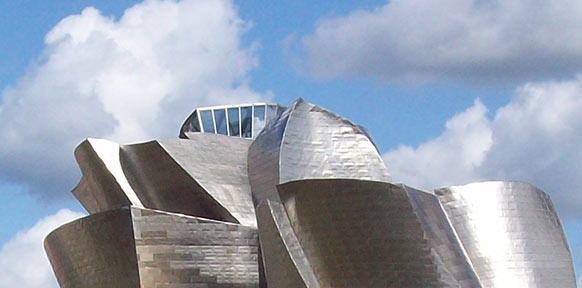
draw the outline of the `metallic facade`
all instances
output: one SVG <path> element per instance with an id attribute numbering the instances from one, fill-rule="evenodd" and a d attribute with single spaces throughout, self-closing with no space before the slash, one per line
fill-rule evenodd
<path id="1" fill-rule="evenodd" d="M 232 106 L 220 106 L 196 109 L 183 124 L 178 139 L 122 145 L 100 139 L 87 139 L 76 148 L 75 155 L 83 175 L 73 193 L 91 215 L 61 226 L 46 237 L 45 248 L 61 287 L 142 287 L 146 288 L 223 287 L 319 288 L 358 287 L 576 287 L 574 271 L 569 248 L 556 212 L 547 194 L 529 184 L 518 182 L 482 182 L 427 191 L 393 183 L 376 147 L 365 129 L 338 115 L 299 99 L 286 108 L 275 104 L 262 103 Z"/>
<path id="2" fill-rule="evenodd" d="M 118 209 L 97 213 L 62 226 L 47 236 L 45 246 L 61 287 L 142 287 L 146 288 L 169 287 L 213 287 L 230 288 L 257 287 L 259 281 L 258 262 L 257 229 L 236 224 L 155 210 L 132 207 L 124 207 Z"/>

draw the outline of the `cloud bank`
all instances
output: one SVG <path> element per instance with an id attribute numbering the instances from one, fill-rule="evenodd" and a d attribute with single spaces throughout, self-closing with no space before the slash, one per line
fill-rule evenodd
<path id="1" fill-rule="evenodd" d="M 100 137 L 122 142 L 142 141 L 155 137 L 176 137 L 180 124 L 194 107 L 204 105 L 254 101 L 265 97 L 249 88 L 247 74 L 258 65 L 254 45 L 241 42 L 241 38 L 249 28 L 249 24 L 240 19 L 231 1 L 160 1 L 152 0 L 130 7 L 119 20 L 103 16 L 96 8 L 86 8 L 80 14 L 67 17 L 55 26 L 46 36 L 43 56 L 16 85 L 5 89 L 0 96 L 0 163 L 0 180 L 26 185 L 34 195 L 49 199 L 65 196 L 78 178 L 72 154 L 73 148 L 86 137 Z"/>
<path id="2" fill-rule="evenodd" d="M 582 75 L 570 80 L 539 82 L 526 84 L 517 89 L 510 102 L 496 111 L 493 119 L 487 118 L 486 107 L 477 99 L 473 106 L 451 118 L 447 123 L 444 132 L 439 136 L 416 147 L 401 146 L 384 154 L 383 157 L 389 167 L 395 181 L 409 183 L 414 186 L 429 189 L 481 180 L 497 179 L 502 180 L 521 180 L 534 184 L 550 194 L 560 213 L 568 219 L 582 219 L 582 193 L 578 187 L 582 187 L 582 112 Z"/>
<path id="3" fill-rule="evenodd" d="M 27 230 L 19 232 L 14 238 L 3 245 L 0 251 L 0 278 L 4 287 L 45 288 L 59 288 L 57 283 L 42 244 L 47 234 L 62 224 L 83 216 L 83 214 L 65 209 L 62 209 L 55 214 L 46 217 L 40 220 L 31 228 Z"/>
<path id="4" fill-rule="evenodd" d="M 344 17 L 328 18 L 317 23 L 313 34 L 302 38 L 301 44 L 303 55 L 300 67 L 312 75 L 324 78 L 347 77 L 367 77 L 389 82 L 407 80 L 414 81 L 440 79 L 480 81 L 509 81 L 563 77 L 579 72 L 582 64 L 582 38 L 578 36 L 582 28 L 582 2 L 574 1 L 509 0 L 505 1 L 455 0 L 433 1 L 411 0 L 394 0 L 372 11 L 357 10 Z"/>

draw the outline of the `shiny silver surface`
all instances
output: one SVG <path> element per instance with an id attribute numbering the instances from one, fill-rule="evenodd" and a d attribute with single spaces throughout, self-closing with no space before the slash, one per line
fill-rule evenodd
<path id="1" fill-rule="evenodd" d="M 473 269 L 472 264 L 464 248 L 461 244 L 458 236 L 456 232 L 453 228 L 437 196 L 433 194 L 410 187 L 404 185 L 400 185 L 407 194 L 411 205 L 425 232 L 426 237 L 437 261 L 439 272 L 443 278 L 442 281 L 448 283 L 443 287 L 483 287 Z"/>
<path id="2" fill-rule="evenodd" d="M 254 141 L 242 135 L 242 127 L 256 127 L 253 114 L 242 117 L 243 107 L 231 106 L 203 108 L 195 111 L 206 113 L 206 124 L 197 121 L 200 132 L 205 132 L 204 125 L 213 128 L 213 133 L 182 132 L 189 138 L 122 145 L 104 140 L 88 139 L 79 145 L 75 154 L 83 175 L 73 193 L 91 215 L 60 227 L 46 238 L 45 246 L 61 287 L 227 288 L 234 287 L 286 288 L 389 287 L 576 287 L 571 255 L 559 220 L 548 195 L 533 186 L 518 182 L 487 182 L 444 188 L 429 192 L 390 182 L 390 176 L 374 144 L 364 128 L 326 110 L 299 99 L 285 111 L 273 110 L 272 118 L 257 105 L 258 121 L 264 114 L 266 125 Z M 247 123 L 233 121 L 244 118 Z"/>
<path id="3" fill-rule="evenodd" d="M 257 218 L 259 225 L 259 236 L 263 262 L 265 268 L 266 280 L 270 287 L 302 287 L 317 288 L 321 287 L 297 237 L 292 228 L 285 209 L 281 203 L 269 200 L 260 203 L 257 209 Z"/>
<path id="4" fill-rule="evenodd" d="M 478 277 L 484 287 L 576 287 L 572 259 L 562 227 L 554 208 L 547 194 L 529 184 L 518 182 L 482 182 L 461 186 L 456 186 L 434 190 L 443 204 L 446 213 L 472 263 Z"/>
<path id="5" fill-rule="evenodd" d="M 275 185 L 289 181 L 305 179 L 326 178 L 360 179 L 382 181 L 391 181 L 390 176 L 378 151 L 366 132 L 359 126 L 346 119 L 313 104 L 298 99 L 278 118 L 267 124 L 263 130 L 252 143 L 249 149 L 249 177 L 256 205 L 265 199 L 278 200 Z"/>

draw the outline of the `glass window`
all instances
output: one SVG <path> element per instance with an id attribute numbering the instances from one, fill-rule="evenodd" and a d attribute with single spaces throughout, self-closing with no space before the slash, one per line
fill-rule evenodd
<path id="1" fill-rule="evenodd" d="M 242 137 L 247 138 L 251 138 L 252 136 L 251 131 L 252 133 L 252 107 L 248 106 L 246 107 L 241 107 L 241 130 Z"/>
<path id="2" fill-rule="evenodd" d="M 212 112 L 208 110 L 204 110 L 206 111 L 200 111 L 200 115 L 202 120 L 203 129 L 205 133 L 215 133 L 214 126 L 213 118 L 212 116 Z"/>
<path id="3" fill-rule="evenodd" d="M 225 109 L 218 109 L 213 111 L 216 124 L 216 129 L 218 134 L 227 135 L 227 130 L 226 113 Z"/>
<path id="4" fill-rule="evenodd" d="M 237 108 L 229 108 L 228 111 L 229 133 L 230 136 L 239 136 L 240 134 L 239 119 L 239 109 Z"/>
<path id="5" fill-rule="evenodd" d="M 265 125 L 265 107 L 266 106 L 263 105 L 259 106 L 254 106 L 254 124 L 253 137 L 256 137 L 258 133 L 262 130 Z"/>

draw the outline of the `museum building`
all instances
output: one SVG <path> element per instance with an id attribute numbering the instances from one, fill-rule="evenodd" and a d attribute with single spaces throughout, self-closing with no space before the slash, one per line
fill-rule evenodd
<path id="1" fill-rule="evenodd" d="M 195 109 L 180 127 L 179 138 L 124 145 L 101 139 L 85 139 L 74 151 L 82 176 L 72 193 L 90 214 L 53 230 L 45 240 L 45 248 L 60 287 L 222 288 L 265 287 L 276 288 L 467 287 L 576 287 L 572 258 L 559 218 L 548 194 L 524 182 L 487 181 L 426 191 L 393 182 L 376 146 L 364 128 L 319 106 L 298 99 L 288 107 L 270 103 L 206 107 Z"/>

